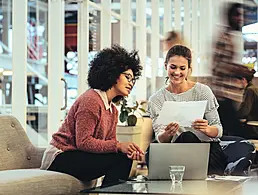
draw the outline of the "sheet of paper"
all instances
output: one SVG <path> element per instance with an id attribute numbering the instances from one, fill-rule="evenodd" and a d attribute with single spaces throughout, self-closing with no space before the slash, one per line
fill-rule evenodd
<path id="1" fill-rule="evenodd" d="M 217 180 L 232 181 L 241 181 L 246 180 L 251 178 L 252 177 L 244 176 L 217 176 L 217 175 L 213 177 L 209 177 L 205 180 Z"/>
<path id="2" fill-rule="evenodd" d="M 157 121 L 158 124 L 167 125 L 172 122 L 177 122 L 180 126 L 187 127 L 191 127 L 193 121 L 197 119 L 203 119 L 204 114 L 207 103 L 207 101 L 195 101 L 181 102 L 169 101 L 165 101 L 159 114 Z"/>

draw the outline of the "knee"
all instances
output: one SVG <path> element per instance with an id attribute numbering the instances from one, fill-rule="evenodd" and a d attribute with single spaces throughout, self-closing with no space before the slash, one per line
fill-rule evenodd
<path id="1" fill-rule="evenodd" d="M 185 132 L 184 132 L 180 134 L 180 140 L 183 142 L 190 143 L 194 143 L 198 142 L 196 143 L 200 142 L 199 138 L 193 133 L 189 131 Z"/>
<path id="2" fill-rule="evenodd" d="M 124 166 L 131 166 L 133 161 L 131 160 L 133 159 L 128 158 L 127 154 L 120 152 L 118 153 L 117 154 L 117 158 L 118 156 L 117 161 L 118 159 L 119 163 L 126 165 Z"/>

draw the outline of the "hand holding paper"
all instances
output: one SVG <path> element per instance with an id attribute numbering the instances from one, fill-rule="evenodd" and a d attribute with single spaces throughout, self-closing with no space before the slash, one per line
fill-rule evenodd
<path id="1" fill-rule="evenodd" d="M 205 110 L 207 103 L 207 101 L 195 101 L 181 102 L 169 101 L 165 101 L 164 103 L 157 119 L 157 123 L 160 124 L 167 125 L 172 122 L 177 122 L 180 126 L 187 127 L 191 127 L 192 123 L 193 122 L 197 119 L 202 119 L 204 115 Z"/>
<path id="2" fill-rule="evenodd" d="M 179 124 L 177 123 L 173 123 L 173 122 L 169 124 L 168 124 L 165 129 L 165 131 L 167 134 L 167 135 L 171 137 L 175 135 L 179 129 Z"/>
<path id="3" fill-rule="evenodd" d="M 207 130 L 208 126 L 208 121 L 204 119 L 199 119 L 195 120 L 192 124 L 192 127 L 197 130 L 199 130 L 205 132 Z"/>

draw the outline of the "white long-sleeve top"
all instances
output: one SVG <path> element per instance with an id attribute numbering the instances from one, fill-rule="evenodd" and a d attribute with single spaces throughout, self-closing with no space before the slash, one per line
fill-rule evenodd
<path id="1" fill-rule="evenodd" d="M 172 93 L 164 87 L 159 90 L 149 98 L 148 106 L 147 108 L 147 112 L 152 120 L 153 124 L 153 128 L 155 135 L 157 141 L 159 141 L 158 136 L 164 132 L 166 126 L 157 123 L 157 119 L 158 117 L 164 102 L 167 101 L 175 101 L 179 102 L 186 101 L 200 101 L 207 100 L 207 105 L 205 111 L 204 117 L 208 122 L 209 126 L 216 126 L 218 129 L 218 135 L 214 138 L 208 136 L 202 132 L 194 129 L 190 127 L 182 127 L 179 123 L 180 128 L 178 133 L 173 137 L 171 142 L 174 142 L 180 133 L 187 131 L 193 132 L 200 140 L 205 142 L 218 141 L 221 136 L 222 136 L 223 130 L 217 110 L 219 106 L 218 102 L 211 89 L 206 85 L 197 82 L 192 88 L 185 92 L 178 94 Z M 170 111 L 173 112 L 173 110 Z"/>

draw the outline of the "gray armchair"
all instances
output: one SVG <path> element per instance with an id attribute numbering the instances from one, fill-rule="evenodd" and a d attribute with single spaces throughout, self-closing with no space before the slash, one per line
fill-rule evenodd
<path id="1" fill-rule="evenodd" d="M 39 169 L 43 155 L 45 149 L 33 146 L 19 122 L 14 116 L 0 116 L 0 195 L 12 195 L 16 194 L 29 195 L 63 195 L 78 194 L 80 190 L 87 188 L 92 187 L 97 183 L 95 181 L 83 183 L 75 178 L 69 175 L 61 173 L 50 171 L 41 170 Z"/>

